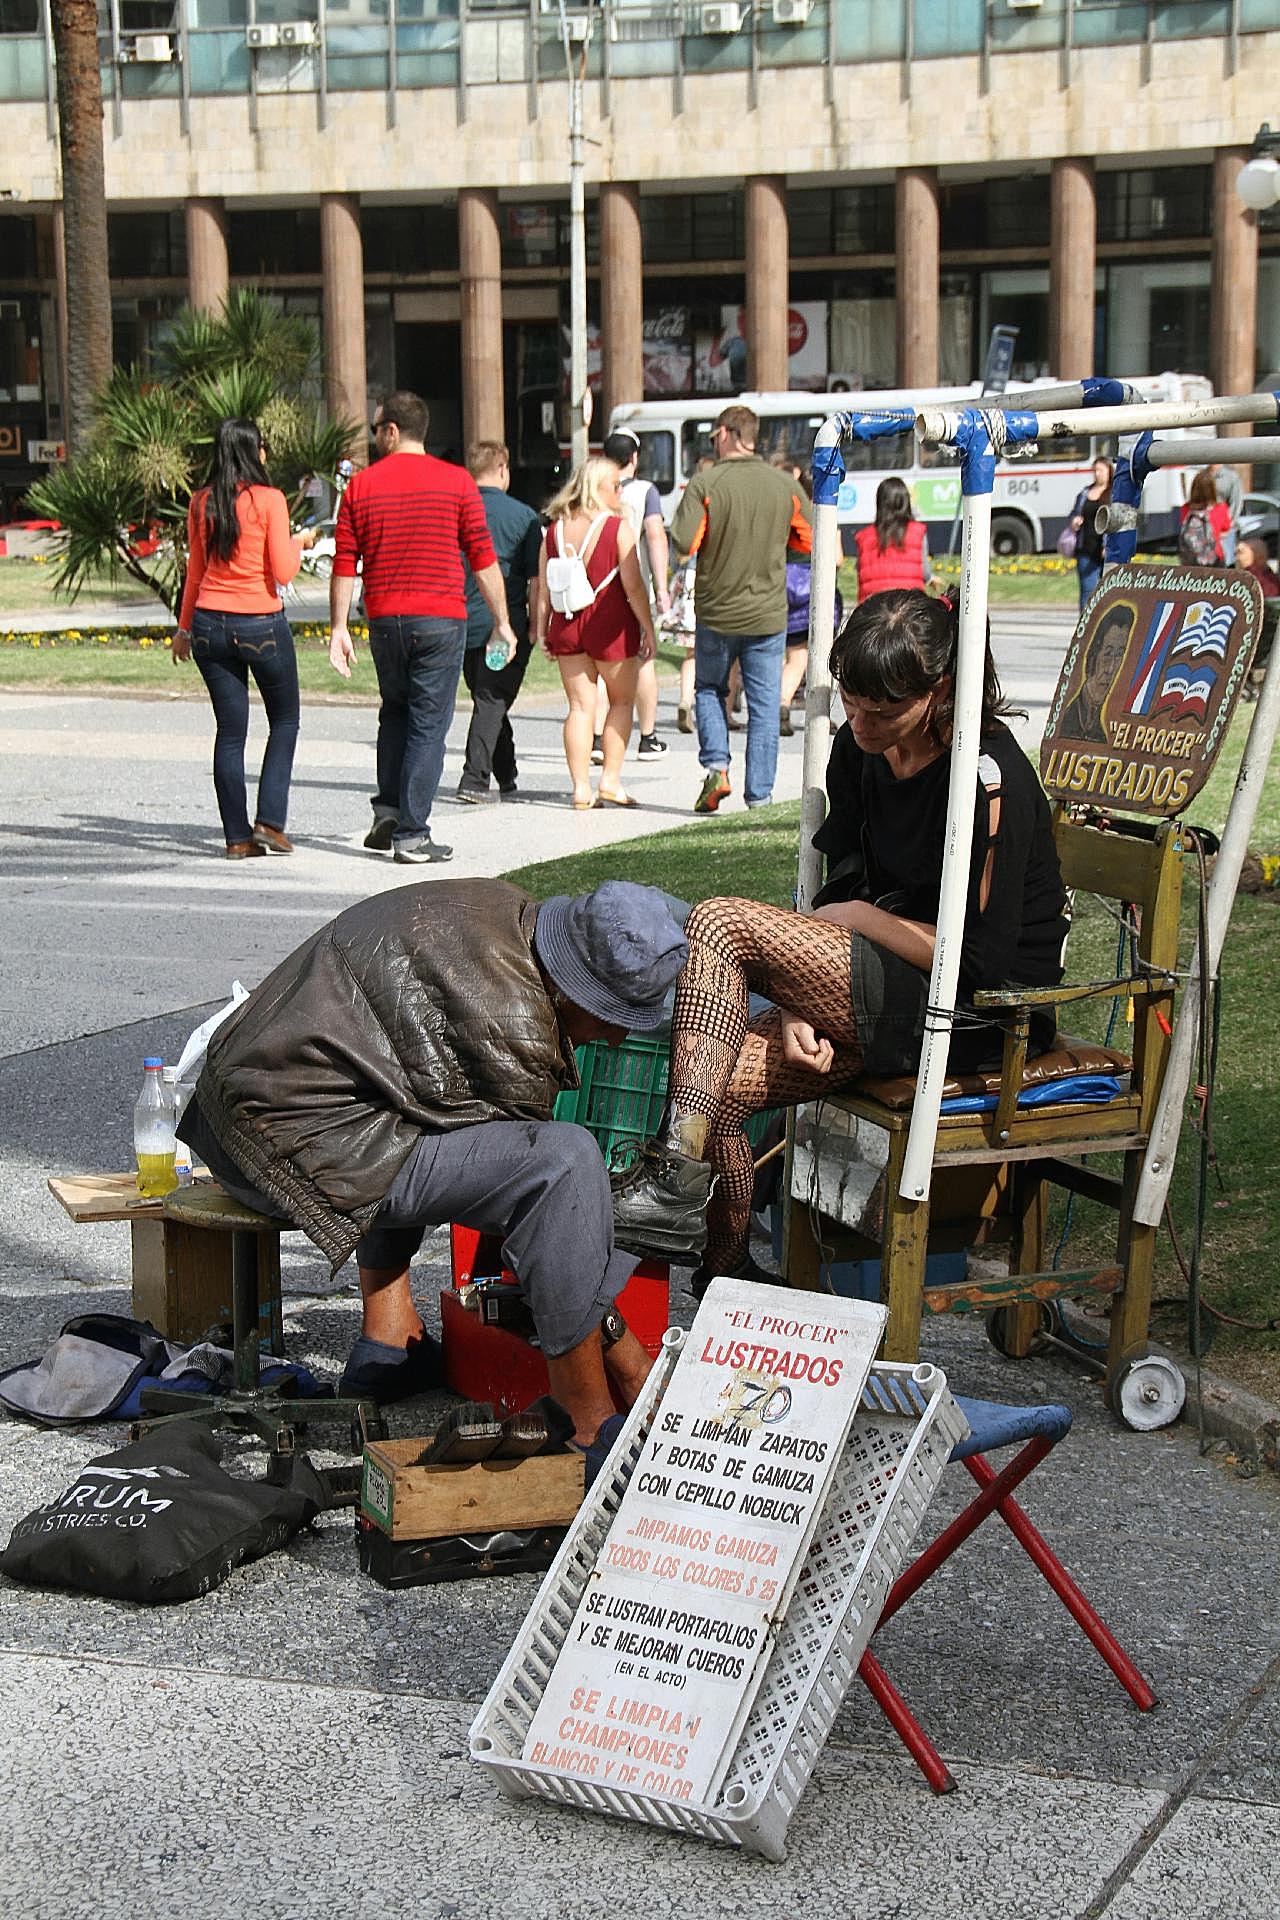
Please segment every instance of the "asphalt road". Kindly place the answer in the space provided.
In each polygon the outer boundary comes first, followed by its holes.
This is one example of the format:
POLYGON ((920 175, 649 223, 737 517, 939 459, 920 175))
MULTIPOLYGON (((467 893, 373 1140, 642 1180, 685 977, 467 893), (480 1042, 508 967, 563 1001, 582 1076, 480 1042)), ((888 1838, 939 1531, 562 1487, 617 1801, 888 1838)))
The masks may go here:
MULTIPOLYGON (((0 1585, 0 1846, 11 1903, 36 1920, 117 1920, 181 1910, 192 1916, 411 1912, 423 1916, 724 1916, 1020 1920, 1273 1920, 1280 1819, 1280 1625, 1277 1608, 1280 1483, 1200 1456, 1190 1427, 1142 1436, 1115 1427, 1092 1379, 1047 1356, 1011 1367, 963 1320, 930 1324, 926 1350, 961 1391, 1070 1404, 1074 1432, 1033 1480, 1026 1504, 1155 1686, 1161 1705, 1139 1716, 1002 1531, 987 1530, 884 1634, 884 1662, 950 1763, 962 1790, 935 1801, 857 1683, 792 1826, 789 1861, 775 1868, 701 1843, 503 1799, 467 1757, 466 1729, 537 1589, 532 1576, 388 1593, 357 1570, 348 1516, 338 1514, 196 1603, 151 1610, 0 1585)), ((422 877, 363 851, 375 715, 367 708, 307 707, 294 792, 295 858, 234 865, 222 861, 208 772, 211 719, 203 702, 0 694, 0 1368, 39 1352, 74 1312, 129 1309, 127 1234, 114 1226, 72 1227, 44 1190, 48 1172, 128 1165, 129 1114, 145 1050, 174 1056, 187 1031, 237 976, 250 985, 319 922, 362 894, 422 877)), ((629 837, 687 819, 699 773, 665 703, 672 754, 626 770, 644 811, 584 817, 568 810, 556 710, 519 715, 522 801, 486 810, 441 803, 435 831, 458 848, 452 873, 480 874, 607 839, 624 874, 629 837)), ((284 1256, 288 1350, 323 1373, 335 1373, 358 1321, 351 1271, 333 1276, 300 1236, 287 1236, 284 1256)), ((0 1420, 0 1534, 119 1437, 112 1429, 43 1431, 0 1420)), ((1042 717, 1070 623, 1039 617, 996 622, 1008 689, 1042 717)), ((448 1277, 447 1249, 436 1235, 415 1276, 427 1312, 448 1277)), ((798 792, 801 741, 783 742, 779 796, 798 792)), ((432 1409, 413 1405, 396 1418, 401 1434, 428 1428, 432 1409)), ((692 1303, 677 1286, 672 1312, 687 1325, 692 1303)), ((456 728, 443 790, 458 777, 456 728)))

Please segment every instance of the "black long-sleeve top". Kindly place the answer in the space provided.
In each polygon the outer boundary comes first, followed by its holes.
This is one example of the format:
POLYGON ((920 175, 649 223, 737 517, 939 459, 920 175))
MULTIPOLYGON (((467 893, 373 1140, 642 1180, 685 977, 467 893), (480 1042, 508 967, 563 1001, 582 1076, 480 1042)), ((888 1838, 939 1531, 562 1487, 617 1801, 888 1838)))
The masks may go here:
MULTIPOLYGON (((959 975, 960 994, 1009 985, 1054 985, 1062 978, 1061 954, 1069 920, 1047 800, 1029 761, 1002 722, 982 735, 970 875, 959 975), (994 863, 987 907, 981 907, 980 890, 988 849, 994 846, 994 863), (998 825, 993 839, 990 816, 997 791, 1000 796, 998 825)), ((902 917, 937 924, 950 770, 948 753, 904 780, 895 779, 884 756, 862 752, 846 723, 836 735, 827 770, 828 816, 814 837, 814 846, 826 856, 828 877, 814 904, 859 899, 881 905, 902 917)))

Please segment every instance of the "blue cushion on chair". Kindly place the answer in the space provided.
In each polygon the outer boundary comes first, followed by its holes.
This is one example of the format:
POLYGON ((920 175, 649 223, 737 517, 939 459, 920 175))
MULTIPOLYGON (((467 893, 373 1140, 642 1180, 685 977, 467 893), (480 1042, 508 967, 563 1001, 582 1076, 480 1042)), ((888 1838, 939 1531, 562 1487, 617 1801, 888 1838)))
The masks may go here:
POLYGON ((1042 1437, 1055 1444, 1066 1435, 1072 1423, 1072 1412, 1063 1405, 1019 1406, 957 1396, 954 1401, 971 1428, 970 1437, 956 1445, 950 1456, 951 1461, 961 1461, 972 1455, 1042 1437))

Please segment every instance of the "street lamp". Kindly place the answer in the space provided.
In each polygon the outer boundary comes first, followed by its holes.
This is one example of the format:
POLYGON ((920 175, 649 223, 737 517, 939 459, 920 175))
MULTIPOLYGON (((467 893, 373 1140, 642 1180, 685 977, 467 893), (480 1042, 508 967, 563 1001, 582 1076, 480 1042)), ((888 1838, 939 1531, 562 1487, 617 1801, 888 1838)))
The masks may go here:
POLYGON ((1257 212, 1264 212, 1280 203, 1280 132, 1273 131, 1269 123, 1264 123, 1255 136, 1252 156, 1236 178, 1236 191, 1246 206, 1257 212))

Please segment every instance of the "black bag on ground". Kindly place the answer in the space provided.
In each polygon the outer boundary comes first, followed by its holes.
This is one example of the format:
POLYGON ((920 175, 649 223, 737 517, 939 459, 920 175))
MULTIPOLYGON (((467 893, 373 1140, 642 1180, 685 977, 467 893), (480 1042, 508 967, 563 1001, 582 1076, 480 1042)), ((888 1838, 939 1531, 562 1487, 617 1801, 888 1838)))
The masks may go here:
POLYGON ((235 1566, 283 1545, 327 1503, 322 1479, 305 1455, 295 1456, 289 1486, 239 1480, 221 1468, 219 1441, 211 1431, 195 1420, 168 1423, 136 1442, 90 1461, 62 1496, 18 1522, 0 1559, 0 1573, 25 1584, 73 1589, 150 1604, 189 1600, 220 1586, 235 1566))

